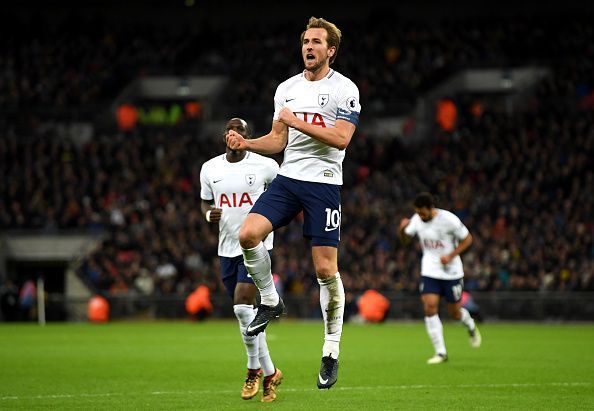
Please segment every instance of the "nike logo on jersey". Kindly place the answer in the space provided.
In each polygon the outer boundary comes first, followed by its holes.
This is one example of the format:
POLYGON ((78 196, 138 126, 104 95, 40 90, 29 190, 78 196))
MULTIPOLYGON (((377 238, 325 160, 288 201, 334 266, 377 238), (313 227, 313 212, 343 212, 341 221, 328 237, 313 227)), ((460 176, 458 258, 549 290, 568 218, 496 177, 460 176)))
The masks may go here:
POLYGON ((289 98, 291 99, 286 99, 285 102, 289 102, 294 100, 297 98, 289 98))
POLYGON ((267 325, 266 323, 262 323, 264 324, 259 324, 253 327, 248 326, 247 331, 249 333, 253 333, 253 332, 261 329, 267 325))
POLYGON ((342 307, 343 306, 339 306, 334 308, 329 309, 325 309, 325 312, 328 312, 336 310, 342 307))
POLYGON ((336 227, 328 228, 330 227, 325 227, 325 230, 326 232, 333 231, 339 228, 340 227, 336 227))
POLYGON ((214 180, 213 183, 215 184, 223 180, 221 179, 217 180, 214 180))
POLYGON ((322 384, 326 384, 328 381, 328 379, 324 379, 320 376, 322 375, 318 375, 319 381, 322 384))

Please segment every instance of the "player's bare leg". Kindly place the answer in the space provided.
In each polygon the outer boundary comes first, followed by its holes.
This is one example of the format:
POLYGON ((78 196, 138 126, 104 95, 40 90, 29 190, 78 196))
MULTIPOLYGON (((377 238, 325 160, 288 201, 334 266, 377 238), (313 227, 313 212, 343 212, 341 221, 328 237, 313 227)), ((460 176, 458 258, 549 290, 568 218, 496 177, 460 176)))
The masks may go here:
POLYGON ((284 312, 284 305, 277 292, 274 283, 271 271, 271 262, 269 254, 262 241, 273 229, 272 225, 268 219, 261 215, 253 213, 249 213, 240 230, 239 238, 244 258, 244 264, 260 293, 261 298, 260 305, 254 319, 246 329, 246 335, 254 336, 265 330, 269 322, 274 318, 278 318, 284 312))
POLYGON ((339 347, 342 331, 345 301, 345 294, 344 289, 337 265, 337 248, 328 246, 316 246, 312 248, 312 255, 320 287, 320 303, 324 321, 325 329, 325 336, 321 366, 317 384, 320 389, 329 389, 337 382, 339 347))
POLYGON ((439 294, 421 294, 424 309, 426 329, 435 351, 435 355, 426 362, 429 364, 437 364, 446 362, 448 358, 443 335, 443 326, 438 314, 439 300, 439 294))
POLYGON ((458 320, 467 328, 469 334, 470 340, 470 345, 474 348, 479 348, 482 342, 482 337, 474 320, 471 316, 469 312, 459 303, 448 304, 448 310, 450 315, 453 319, 458 320))

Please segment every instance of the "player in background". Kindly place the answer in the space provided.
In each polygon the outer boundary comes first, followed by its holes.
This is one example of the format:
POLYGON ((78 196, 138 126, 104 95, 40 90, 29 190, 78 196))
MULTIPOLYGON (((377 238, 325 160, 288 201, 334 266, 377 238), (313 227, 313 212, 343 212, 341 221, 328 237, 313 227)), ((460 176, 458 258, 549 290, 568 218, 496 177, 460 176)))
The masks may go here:
POLYGON ((341 214, 340 189, 342 182, 342 161, 357 125, 360 111, 359 92, 354 82, 329 67, 336 57, 341 39, 341 32, 335 25, 323 19, 312 17, 301 35, 301 51, 305 70, 278 85, 274 99, 275 108, 271 131, 258 139, 247 140, 232 130, 227 135, 228 145, 234 149, 245 149, 265 154, 284 152, 284 159, 278 175, 269 188, 257 201, 241 228, 240 239, 246 266, 261 294, 261 302, 256 317, 248 327, 247 334, 254 335, 262 332, 270 321, 283 313, 284 305, 275 288, 271 272, 271 262, 262 240, 274 230, 287 224, 300 212, 304 213, 303 236, 310 240, 312 257, 320 289, 320 303, 325 326, 325 339, 322 351, 322 361, 317 383, 318 389, 329 388, 337 381, 339 348, 342 331, 345 302, 344 289, 338 269, 337 248, 339 243, 341 214))
POLYGON ((407 243, 415 234, 419 239, 423 251, 420 290, 424 309, 426 329, 435 350, 435 355, 428 360, 428 364, 437 364, 445 362, 448 358, 443 333, 443 328, 438 312, 440 297, 444 296, 447 302, 447 309, 452 319, 459 320, 468 329, 471 346, 476 348, 481 345, 481 336, 475 322, 466 309, 461 306, 460 302, 463 289, 463 267, 460 255, 472 244, 472 236, 467 228, 456 215, 446 210, 435 208, 433 197, 428 193, 420 193, 414 201, 415 214, 411 219, 405 218, 401 220, 399 230, 400 237, 403 243, 407 243))
MULTIPOLYGON (((232 150, 227 146, 226 153, 213 158, 203 164, 200 174, 202 203, 201 208, 206 220, 219 226, 219 236, 218 253, 220 260, 222 280, 228 293, 233 301, 234 312, 238 320, 243 341, 247 354, 247 376, 240 396, 246 400, 254 397, 259 391, 261 381, 264 377, 264 390, 262 402, 273 402, 276 398, 276 386, 281 383, 283 376, 282 372, 274 366, 269 353, 265 332, 255 336, 245 335, 246 328, 254 318, 257 290, 244 265, 241 248, 239 244, 239 228, 255 202, 276 176, 279 168, 278 164, 272 159, 243 150, 232 150)), ((251 138, 249 128, 246 122, 239 118, 233 118, 226 124, 225 135, 230 129, 246 138, 251 138)), ((264 238, 264 246, 267 254, 273 247, 273 233, 264 238)))

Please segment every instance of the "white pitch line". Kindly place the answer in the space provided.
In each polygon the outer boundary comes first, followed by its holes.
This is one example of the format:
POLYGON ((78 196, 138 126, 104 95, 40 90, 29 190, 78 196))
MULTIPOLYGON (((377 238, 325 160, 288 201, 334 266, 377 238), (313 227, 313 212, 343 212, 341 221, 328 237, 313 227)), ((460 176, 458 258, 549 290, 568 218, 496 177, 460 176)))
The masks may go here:
MULTIPOLYGON (((426 384, 408 385, 378 386, 337 387, 333 390, 346 391, 379 390, 396 390, 437 389, 476 388, 514 388, 537 387, 568 387, 591 386, 592 382, 552 382, 550 383, 514 383, 470 384, 451 385, 439 384, 434 385, 426 384)), ((148 393, 91 393, 69 394, 59 394, 28 396, 6 396, 0 397, 2 401, 15 400, 56 399, 62 399, 92 397, 136 396, 152 395, 156 396, 163 395, 194 395, 217 394, 228 394, 235 393, 237 390, 190 390, 188 391, 155 391, 148 393)), ((315 388, 283 388, 279 389, 285 392, 296 392, 319 391, 315 388)))

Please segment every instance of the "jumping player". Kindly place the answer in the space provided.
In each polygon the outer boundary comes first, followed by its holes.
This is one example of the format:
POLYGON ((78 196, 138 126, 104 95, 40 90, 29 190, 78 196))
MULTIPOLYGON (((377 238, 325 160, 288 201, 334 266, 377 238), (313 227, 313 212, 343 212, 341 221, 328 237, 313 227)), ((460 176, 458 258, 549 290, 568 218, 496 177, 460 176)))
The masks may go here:
POLYGON ((284 159, 278 175, 269 188, 258 200, 243 224, 239 235, 246 268, 260 291, 261 301, 257 315, 247 329, 248 336, 263 332, 270 320, 283 314, 284 305, 278 294, 272 279, 270 259, 262 240, 274 230, 287 224, 300 212, 304 213, 303 236, 310 240, 312 257, 320 289, 320 301, 325 327, 325 340, 322 351, 322 359, 317 385, 319 389, 330 388, 337 381, 339 347, 342 331, 345 300, 344 290, 337 265, 337 248, 339 243, 341 214, 340 189, 342 182, 342 163, 348 146, 358 123, 360 108, 358 88, 350 79, 330 68, 337 55, 341 39, 341 32, 335 25, 321 18, 311 17, 301 37, 301 51, 305 70, 278 85, 274 98, 275 108, 271 132, 257 139, 247 140, 232 130, 227 135, 228 146, 234 149, 245 149, 265 154, 284 152, 284 159))
MULTIPOLYGON (((247 376, 240 396, 247 400, 258 394, 262 377, 264 381, 264 388, 262 402, 270 402, 276 399, 276 386, 281 383, 283 376, 282 372, 274 366, 269 353, 265 332, 253 337, 245 334, 246 329, 256 315, 254 305, 256 301, 257 289, 248 274, 244 265, 241 248, 239 244, 239 228, 255 202, 275 177, 279 168, 277 162, 269 158, 242 150, 232 150, 227 146, 226 153, 213 158, 203 164, 200 175, 202 204, 201 208, 206 220, 219 225, 219 236, 218 253, 220 260, 222 280, 233 303, 234 312, 238 320, 243 341, 247 354, 247 376)), ((246 138, 252 138, 246 122, 239 118, 232 118, 226 125, 225 135, 230 129, 246 138)), ((273 233, 264 238, 266 254, 273 248, 273 233)))

